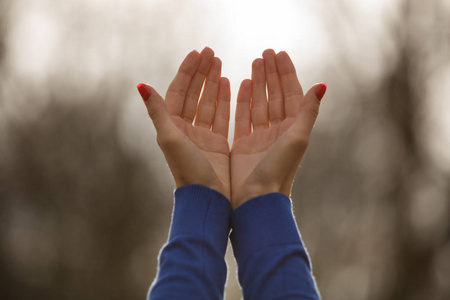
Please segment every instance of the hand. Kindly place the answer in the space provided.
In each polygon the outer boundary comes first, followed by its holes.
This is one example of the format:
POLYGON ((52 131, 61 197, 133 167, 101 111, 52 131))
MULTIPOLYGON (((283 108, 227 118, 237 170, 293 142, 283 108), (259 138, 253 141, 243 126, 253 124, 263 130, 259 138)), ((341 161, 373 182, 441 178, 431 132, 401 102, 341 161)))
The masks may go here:
POLYGON ((152 87, 142 84, 137 86, 142 96, 157 132, 157 141, 164 154, 172 173, 177 187, 192 184, 200 184, 217 190, 230 199, 230 166, 228 138, 228 130, 230 110, 230 85, 228 79, 221 76, 221 62, 210 48, 206 48, 200 53, 194 51, 190 52, 180 66, 177 74, 169 87, 164 100, 152 87), (198 100, 206 77, 206 81, 200 101, 197 108, 198 100), (191 124, 195 118, 195 125, 191 124))
POLYGON ((231 151, 231 177, 232 205, 234 209, 253 197, 273 192, 281 192, 289 197, 297 168, 307 148, 312 129, 319 112, 320 101, 326 90, 326 84, 316 84, 304 95, 296 74, 295 68, 290 58, 286 52, 281 52, 277 54, 271 49, 263 52, 263 58, 256 59, 252 66, 252 80, 244 80, 241 85, 238 94, 235 123, 235 133, 231 151), (266 95, 266 84, 268 92, 268 102, 266 95))

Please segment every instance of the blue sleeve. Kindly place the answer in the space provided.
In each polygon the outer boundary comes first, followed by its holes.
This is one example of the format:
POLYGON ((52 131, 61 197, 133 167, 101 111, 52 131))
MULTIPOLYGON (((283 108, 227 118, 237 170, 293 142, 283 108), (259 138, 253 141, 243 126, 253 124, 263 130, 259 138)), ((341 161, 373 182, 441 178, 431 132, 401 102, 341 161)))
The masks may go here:
POLYGON ((293 215, 291 199, 280 193, 271 193, 251 199, 233 211, 231 218, 232 230, 230 237, 238 267, 238 278, 243 290, 244 300, 285 299, 321 299, 312 273, 309 257, 303 244, 293 215))
POLYGON ((148 300, 171 299, 206 299, 211 300, 223 298, 227 269, 224 257, 226 249, 230 227, 229 220, 232 210, 229 200, 217 191, 200 185, 188 185, 175 190, 175 200, 169 239, 162 249, 159 256, 159 267, 157 276, 150 289, 148 296, 148 300))

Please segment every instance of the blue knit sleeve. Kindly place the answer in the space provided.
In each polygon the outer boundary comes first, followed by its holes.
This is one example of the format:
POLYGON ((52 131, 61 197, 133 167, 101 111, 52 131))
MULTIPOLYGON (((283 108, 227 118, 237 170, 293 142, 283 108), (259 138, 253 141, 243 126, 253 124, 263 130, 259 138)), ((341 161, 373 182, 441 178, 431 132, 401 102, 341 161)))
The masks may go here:
POLYGON ((159 267, 157 276, 150 289, 148 296, 148 300, 171 299, 206 299, 210 300, 223 299, 224 287, 226 281, 227 269, 224 257, 226 249, 230 227, 229 220, 232 210, 228 199, 217 191, 200 185, 188 185, 175 190, 175 200, 169 239, 162 249, 159 256, 159 267))
POLYGON ((321 299, 312 273, 309 257, 304 246, 293 215, 291 199, 280 193, 271 193, 254 198, 243 204, 234 211, 231 216, 232 232, 230 236, 234 253, 238 266, 238 278, 243 290, 243 299, 248 300, 281 299, 285 300, 292 299, 321 299))

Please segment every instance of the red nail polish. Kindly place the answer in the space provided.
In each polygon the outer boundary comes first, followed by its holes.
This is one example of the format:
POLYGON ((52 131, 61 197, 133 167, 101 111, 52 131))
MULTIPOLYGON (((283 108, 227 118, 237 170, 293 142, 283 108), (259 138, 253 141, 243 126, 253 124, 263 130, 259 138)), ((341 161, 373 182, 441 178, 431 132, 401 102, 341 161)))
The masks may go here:
POLYGON ((145 103, 150 97, 151 93, 150 91, 144 83, 141 83, 137 85, 137 88, 141 96, 145 103))
POLYGON ((327 88, 327 84, 323 83, 321 83, 317 88, 315 92, 316 96, 319 100, 320 101, 323 97, 325 93, 327 88))

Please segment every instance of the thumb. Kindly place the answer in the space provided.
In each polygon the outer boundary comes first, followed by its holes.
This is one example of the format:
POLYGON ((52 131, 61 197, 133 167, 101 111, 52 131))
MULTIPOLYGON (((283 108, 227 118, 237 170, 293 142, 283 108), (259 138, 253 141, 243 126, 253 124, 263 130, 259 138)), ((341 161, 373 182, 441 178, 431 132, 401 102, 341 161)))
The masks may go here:
POLYGON ((316 120, 319 113, 319 108, 321 100, 325 93, 327 86, 325 83, 316 84, 310 88, 301 101, 299 115, 298 115, 293 127, 295 127, 295 131, 308 141, 310 136, 316 120))
POLYGON ((161 97, 155 89, 148 85, 141 83, 136 86, 147 108, 149 116, 152 120, 156 130, 158 132, 164 131, 172 122, 163 98, 161 97))

